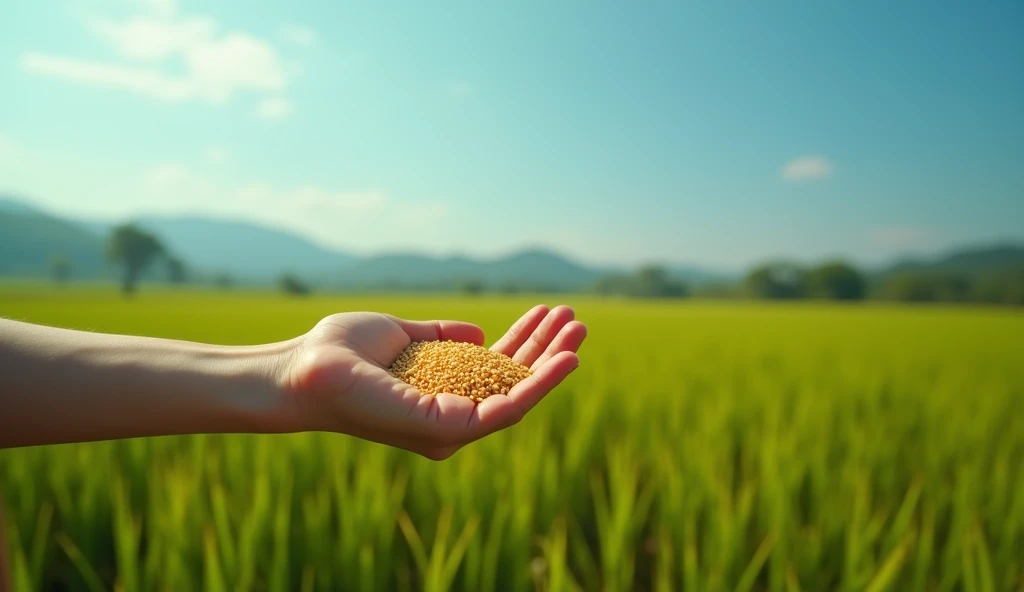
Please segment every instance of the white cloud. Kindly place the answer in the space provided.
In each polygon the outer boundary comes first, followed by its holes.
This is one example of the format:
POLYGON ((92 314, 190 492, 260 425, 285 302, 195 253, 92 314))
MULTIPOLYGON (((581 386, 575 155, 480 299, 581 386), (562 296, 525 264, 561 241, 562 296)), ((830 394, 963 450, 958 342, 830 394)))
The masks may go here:
POLYGON ((193 89, 187 80, 168 76, 150 68, 140 68, 31 52, 22 56, 19 62, 22 70, 44 77, 63 79, 93 86, 105 87, 132 92, 169 102, 185 101, 193 96, 193 89))
POLYGON ((33 51, 23 54, 20 60, 21 70, 37 75, 126 91, 170 102, 200 100, 215 104, 227 103, 236 93, 278 94, 286 89, 289 79, 284 60, 270 42, 243 32, 220 32, 216 21, 210 18, 178 15, 173 1, 150 1, 145 4, 150 8, 143 14, 125 19, 95 18, 87 22, 87 28, 111 47, 120 61, 97 61, 33 51), (180 73, 168 74, 169 69, 180 73))
POLYGON ((306 48, 314 46, 318 42, 319 37, 315 31, 309 28, 293 24, 285 24, 280 27, 279 32, 279 36, 284 40, 295 45, 306 48))
POLYGON ((211 100, 227 100, 234 90, 249 90, 275 92, 283 90, 288 82, 282 62, 272 47, 264 42, 244 34, 231 34, 218 41, 199 45, 191 49, 186 57, 198 91, 211 100))
POLYGON ((187 54, 201 44, 208 43, 214 36, 217 26, 213 19, 192 17, 178 19, 147 16, 142 16, 120 21, 104 18, 97 18, 89 21, 88 26, 92 33, 113 47, 118 54, 131 60, 158 61, 180 54, 187 54))
POLYGON ((899 225, 894 226, 876 228, 870 231, 869 236, 871 242, 877 245, 887 247, 898 247, 902 248, 920 246, 929 242, 934 234, 926 228, 899 225))
POLYGON ((280 119, 289 115, 292 111, 292 104, 290 100, 280 97, 271 97, 261 101, 257 106, 255 113, 258 117, 266 119, 280 119))
POLYGON ((815 156, 804 156, 791 160, 784 165, 781 172, 784 179, 796 181, 804 181, 829 177, 832 174, 834 167, 828 160, 820 156, 815 156))

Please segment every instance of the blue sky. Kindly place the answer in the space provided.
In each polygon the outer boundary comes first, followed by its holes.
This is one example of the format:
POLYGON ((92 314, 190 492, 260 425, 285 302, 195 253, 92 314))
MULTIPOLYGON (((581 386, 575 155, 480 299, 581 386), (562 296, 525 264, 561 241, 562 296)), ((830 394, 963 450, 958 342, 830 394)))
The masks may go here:
POLYGON ((150 213, 191 213, 238 217, 301 231, 319 242, 361 253, 403 250, 496 255, 527 246, 548 246, 587 262, 690 262, 736 268, 777 255, 813 260, 838 254, 872 264, 906 252, 935 252, 965 243, 1024 238, 1024 10, 1021 3, 977 7, 965 3, 857 2, 667 3, 527 2, 401 3, 79 0, 12 3, 0 25, 0 190, 27 196, 50 210, 90 218, 121 218, 150 213))

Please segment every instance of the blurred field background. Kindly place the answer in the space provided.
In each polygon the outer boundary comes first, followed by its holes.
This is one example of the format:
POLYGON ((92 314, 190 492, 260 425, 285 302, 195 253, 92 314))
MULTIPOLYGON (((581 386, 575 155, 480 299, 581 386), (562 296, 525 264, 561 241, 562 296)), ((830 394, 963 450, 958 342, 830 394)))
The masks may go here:
POLYGON ((1024 592, 1024 77, 1024 3, 869 2, 523 2, 367 3, 314 0, 41 0, 6 3, 0 21, 0 316, 65 327, 233 344, 292 338, 329 313, 366 309, 415 318, 447 317, 478 322, 492 341, 534 303, 570 303, 590 329, 579 370, 521 423, 440 463, 339 435, 201 435, 0 451, 0 498, 15 590, 74 591, 583 590, 1024 592))
MULTIPOLYGON (((436 463, 396 450, 329 433, 275 436, 208 435, 0 451, 0 480, 16 589, 101 590, 779 590, 1016 590, 1024 586, 1024 469, 1024 316, 1012 309, 616 300, 564 296, 590 328, 581 369, 515 428, 465 448, 447 462, 436 463)), ((370 309, 415 318, 452 317, 478 322, 492 341, 528 306, 552 297, 379 296, 287 298, 274 293, 152 290, 126 301, 112 287, 66 288, 24 282, 0 286, 0 316, 45 324, 234 344, 291 338, 331 312, 370 309)))

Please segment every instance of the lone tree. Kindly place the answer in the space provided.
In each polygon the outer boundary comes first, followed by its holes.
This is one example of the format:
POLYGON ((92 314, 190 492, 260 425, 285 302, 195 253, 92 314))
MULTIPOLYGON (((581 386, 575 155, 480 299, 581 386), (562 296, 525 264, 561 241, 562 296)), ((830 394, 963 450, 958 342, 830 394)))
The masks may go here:
POLYGON ((168 257, 165 264, 167 273, 168 281, 175 284, 184 284, 188 280, 186 267, 182 261, 175 257, 168 257))
POLYGON ((807 288, 812 297, 833 300, 862 300, 866 294, 867 282, 863 275, 850 264, 840 261, 833 261, 821 265, 809 271, 806 277, 807 288))
POLYGON ((63 255, 56 255, 49 261, 49 269, 51 276, 56 283, 64 283, 69 280, 72 272, 72 265, 69 259, 63 255))
POLYGON ((131 224, 126 224, 114 228, 111 234, 108 245, 108 259, 123 266, 122 283, 122 291, 126 296, 134 293, 136 284, 140 275, 151 262, 165 253, 164 247, 156 237, 131 224))
POLYGON ((292 273, 285 273, 280 276, 278 281, 279 287, 285 294, 293 296, 303 296, 307 295, 311 292, 311 288, 296 275, 292 273))

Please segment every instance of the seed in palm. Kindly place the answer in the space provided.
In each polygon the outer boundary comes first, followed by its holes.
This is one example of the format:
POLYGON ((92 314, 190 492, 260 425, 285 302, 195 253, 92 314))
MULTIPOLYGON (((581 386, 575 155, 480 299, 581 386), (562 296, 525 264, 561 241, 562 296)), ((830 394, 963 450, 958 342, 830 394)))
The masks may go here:
POLYGON ((447 393, 468 397, 477 403, 491 395, 498 394, 505 395, 517 384, 531 375, 529 369, 505 355, 474 344, 449 341, 420 341, 412 343, 404 349, 388 370, 392 376, 415 387, 422 393, 428 395, 447 393))

